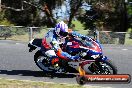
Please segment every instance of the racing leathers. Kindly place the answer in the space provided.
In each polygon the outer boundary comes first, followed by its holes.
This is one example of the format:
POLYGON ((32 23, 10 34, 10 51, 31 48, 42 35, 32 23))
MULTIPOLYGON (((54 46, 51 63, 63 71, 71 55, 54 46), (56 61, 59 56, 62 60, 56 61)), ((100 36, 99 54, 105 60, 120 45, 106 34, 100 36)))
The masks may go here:
MULTIPOLYGON (((80 59, 80 56, 78 54, 74 56, 71 55, 66 52, 62 51, 61 47, 60 49, 60 44, 65 43, 65 38, 64 37, 62 38, 57 35, 54 30, 55 29, 52 29, 48 31, 48 32, 44 37, 42 41, 42 48, 41 46, 42 53, 45 53, 49 58, 50 56, 50 60, 51 60, 57 56, 61 58, 61 59, 70 60, 75 60, 80 59)), ((87 36, 85 36, 73 31, 70 31, 70 34, 74 36, 85 38, 87 36)))

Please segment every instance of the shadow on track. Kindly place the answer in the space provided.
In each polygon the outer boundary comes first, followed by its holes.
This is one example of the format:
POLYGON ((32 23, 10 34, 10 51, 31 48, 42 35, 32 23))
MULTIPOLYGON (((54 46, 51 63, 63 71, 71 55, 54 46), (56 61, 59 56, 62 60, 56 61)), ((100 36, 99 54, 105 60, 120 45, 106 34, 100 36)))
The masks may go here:
POLYGON ((53 77, 62 78, 72 78, 76 77, 75 74, 63 74, 59 73, 51 74, 46 74, 42 71, 38 71, 24 70, 9 70, 11 71, 5 70, 0 70, 0 74, 12 75, 16 76, 14 75, 21 76, 27 76, 40 77, 46 77, 55 78, 53 77))

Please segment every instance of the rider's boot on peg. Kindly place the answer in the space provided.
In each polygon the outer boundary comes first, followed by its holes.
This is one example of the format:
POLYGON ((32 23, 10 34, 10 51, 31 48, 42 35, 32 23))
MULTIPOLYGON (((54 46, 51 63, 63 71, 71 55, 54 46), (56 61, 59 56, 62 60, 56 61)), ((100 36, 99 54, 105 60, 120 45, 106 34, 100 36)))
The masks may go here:
POLYGON ((52 66, 55 70, 59 70, 60 69, 59 62, 59 58, 55 58, 57 57, 53 58, 52 57, 51 64, 52 66))

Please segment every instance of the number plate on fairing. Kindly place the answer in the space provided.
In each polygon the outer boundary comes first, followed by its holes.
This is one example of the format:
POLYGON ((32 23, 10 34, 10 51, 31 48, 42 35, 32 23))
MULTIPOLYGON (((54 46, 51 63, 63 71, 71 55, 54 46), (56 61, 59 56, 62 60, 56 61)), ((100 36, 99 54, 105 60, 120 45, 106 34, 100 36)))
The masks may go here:
POLYGON ((72 45, 72 42, 67 42, 67 45, 72 45))

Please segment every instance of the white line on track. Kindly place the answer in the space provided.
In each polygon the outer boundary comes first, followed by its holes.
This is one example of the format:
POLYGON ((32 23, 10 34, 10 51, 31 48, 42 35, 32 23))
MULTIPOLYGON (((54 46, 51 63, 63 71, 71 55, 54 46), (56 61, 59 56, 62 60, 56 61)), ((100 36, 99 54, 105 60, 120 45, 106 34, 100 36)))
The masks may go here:
POLYGON ((19 44, 21 43, 16 43, 16 45, 19 44))
POLYGON ((129 50, 127 49, 121 49, 124 50, 129 50))

